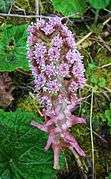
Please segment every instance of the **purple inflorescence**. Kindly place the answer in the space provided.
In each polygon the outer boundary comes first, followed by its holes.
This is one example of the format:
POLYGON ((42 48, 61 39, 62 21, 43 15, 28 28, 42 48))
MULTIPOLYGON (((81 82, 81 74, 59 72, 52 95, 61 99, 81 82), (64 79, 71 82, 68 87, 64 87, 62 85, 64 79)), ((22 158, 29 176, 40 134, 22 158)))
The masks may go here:
POLYGON ((60 56, 60 52, 57 47, 51 47, 48 51, 48 56, 50 61, 55 61, 59 60, 60 56))
POLYGON ((61 65, 60 63, 59 69, 59 73, 62 77, 66 77, 69 76, 69 65, 66 63, 62 63, 61 65))
POLYGON ((59 34, 53 38, 51 42, 51 44, 53 47, 57 47, 57 49, 61 48, 61 47, 63 43, 62 36, 61 38, 59 34))
POLYGON ((72 115, 72 113, 77 105, 80 103, 80 99, 77 96, 77 90, 83 88, 85 83, 84 72, 84 66, 82 62, 82 57, 77 49, 74 36, 67 26, 62 23, 61 18, 57 17, 52 17, 46 21, 41 19, 35 23, 31 24, 28 29, 29 34, 28 41, 28 56, 33 75, 35 79, 35 88, 37 93, 38 91, 38 96, 39 100, 42 105, 42 112, 45 118, 44 124, 39 124, 32 120, 32 125, 48 133, 49 137, 45 148, 47 151, 51 145, 54 152, 54 168, 57 169, 59 168, 59 159, 60 151, 64 148, 69 148, 73 153, 77 152, 81 156, 85 155, 83 150, 79 146, 77 142, 73 136, 69 132, 69 128, 73 126, 73 125, 85 123, 85 119, 72 115))

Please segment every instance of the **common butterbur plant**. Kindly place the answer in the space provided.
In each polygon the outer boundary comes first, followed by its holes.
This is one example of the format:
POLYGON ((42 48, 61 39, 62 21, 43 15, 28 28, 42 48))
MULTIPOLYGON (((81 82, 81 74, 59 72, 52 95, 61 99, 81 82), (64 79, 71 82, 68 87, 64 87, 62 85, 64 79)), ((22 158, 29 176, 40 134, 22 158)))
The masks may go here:
POLYGON ((35 87, 35 91, 37 92, 37 96, 42 106, 42 113, 44 117, 44 121, 43 124, 39 124, 33 120, 31 124, 36 127, 47 133, 48 133, 48 140, 44 150, 48 150, 51 146, 54 153, 54 168, 59 170, 59 156, 62 149, 67 148, 71 150, 73 154, 77 153, 81 156, 85 156, 84 151, 80 147, 73 135, 69 133, 69 128, 76 124, 80 124, 85 123, 85 119, 76 116, 72 114, 77 105, 79 104, 81 99, 77 98, 77 90, 83 88, 85 83, 84 70, 84 66, 82 62, 82 58, 83 58, 77 49, 75 43, 75 39, 72 33, 65 24, 61 23, 61 18, 56 16, 57 17, 52 17, 48 20, 39 19, 36 23, 31 24, 28 28, 29 35, 28 38, 28 56, 30 65, 32 72, 33 77, 34 75, 35 87))

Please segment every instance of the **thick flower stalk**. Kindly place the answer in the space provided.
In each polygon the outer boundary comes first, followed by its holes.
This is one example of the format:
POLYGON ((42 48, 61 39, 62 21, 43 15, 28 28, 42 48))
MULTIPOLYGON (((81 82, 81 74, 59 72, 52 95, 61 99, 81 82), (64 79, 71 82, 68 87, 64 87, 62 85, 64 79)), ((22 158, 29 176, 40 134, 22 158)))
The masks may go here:
POLYGON ((28 56, 32 72, 35 79, 35 89, 37 92, 39 101, 42 105, 42 112, 44 116, 44 120, 43 124, 39 124, 32 120, 32 125, 38 128, 43 131, 48 133, 48 140, 45 149, 47 150, 52 147, 54 154, 54 168, 57 169, 59 168, 59 157, 60 153, 63 148, 69 148, 73 153, 77 153, 81 156, 85 155, 84 151, 79 147, 79 145, 72 134, 69 133, 69 128, 77 124, 85 123, 85 119, 72 115, 72 113, 76 107, 80 102, 77 96, 77 90, 83 88, 85 83, 84 72, 84 66, 82 62, 82 57, 76 47, 75 39, 72 33, 67 26, 62 23, 60 18, 56 16, 57 17, 52 17, 46 21, 42 19, 33 24, 29 26, 28 30, 29 34, 28 41, 28 56))

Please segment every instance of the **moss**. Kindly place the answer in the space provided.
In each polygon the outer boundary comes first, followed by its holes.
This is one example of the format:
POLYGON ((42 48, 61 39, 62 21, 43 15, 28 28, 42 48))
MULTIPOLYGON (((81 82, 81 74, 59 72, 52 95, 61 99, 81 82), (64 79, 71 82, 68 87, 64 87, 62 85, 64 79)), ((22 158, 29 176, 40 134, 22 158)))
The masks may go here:
POLYGON ((111 55, 109 55, 107 49, 103 48, 101 48, 98 52, 95 59, 96 59, 96 61, 98 64, 98 66, 102 66, 111 62, 111 55))
POLYGON ((35 99, 30 96, 26 96, 18 102, 17 107, 22 109, 26 111, 33 112, 37 112, 38 110, 39 108, 40 110, 40 105, 41 104, 37 103, 36 99, 35 99))
POLYGON ((35 1, 33 0, 16 0, 17 5, 24 10, 29 13, 32 11, 32 13, 35 9, 35 1))

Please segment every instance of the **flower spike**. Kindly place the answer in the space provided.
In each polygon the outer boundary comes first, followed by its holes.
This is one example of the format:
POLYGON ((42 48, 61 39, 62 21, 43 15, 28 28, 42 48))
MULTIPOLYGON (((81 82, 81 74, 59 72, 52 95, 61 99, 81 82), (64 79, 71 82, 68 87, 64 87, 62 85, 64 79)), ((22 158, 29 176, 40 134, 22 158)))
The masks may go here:
POLYGON ((40 102, 42 106, 42 113, 45 119, 42 125, 34 121, 31 122, 31 125, 47 133, 48 133, 48 140, 44 150, 48 150, 51 147, 54 153, 54 168, 59 170, 59 156, 62 149, 67 148, 73 152, 73 153, 77 153, 81 156, 85 156, 84 151, 80 147, 73 135, 69 133, 69 128, 77 124, 85 124, 86 122, 84 118, 78 117, 72 114, 80 102, 82 100, 77 97, 77 90, 83 88, 85 83, 84 71, 84 66, 82 60, 83 58, 79 52, 76 47, 75 38, 73 34, 66 25, 61 22, 61 18, 57 17, 52 17, 48 20, 39 19, 36 23, 31 24, 28 28, 29 35, 28 40, 28 54, 29 62, 34 78, 35 86, 35 90, 38 94, 40 102))

